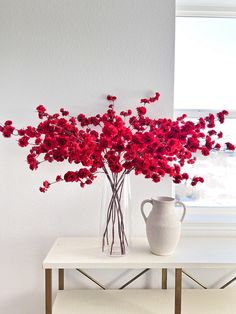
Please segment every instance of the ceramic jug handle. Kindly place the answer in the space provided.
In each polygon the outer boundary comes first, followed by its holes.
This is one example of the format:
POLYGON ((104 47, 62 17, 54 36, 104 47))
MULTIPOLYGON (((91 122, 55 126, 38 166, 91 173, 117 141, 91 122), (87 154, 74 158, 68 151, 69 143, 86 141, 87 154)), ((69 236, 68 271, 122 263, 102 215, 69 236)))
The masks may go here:
POLYGON ((183 222, 184 218, 186 214, 186 206, 181 202, 177 201, 176 203, 175 201, 175 205, 181 205, 183 208, 183 212, 182 216, 180 220, 180 222, 183 222))
POLYGON ((153 201, 151 200, 144 200, 141 204, 141 212, 145 222, 147 221, 147 218, 144 212, 144 205, 147 203, 149 203, 153 205, 153 201))

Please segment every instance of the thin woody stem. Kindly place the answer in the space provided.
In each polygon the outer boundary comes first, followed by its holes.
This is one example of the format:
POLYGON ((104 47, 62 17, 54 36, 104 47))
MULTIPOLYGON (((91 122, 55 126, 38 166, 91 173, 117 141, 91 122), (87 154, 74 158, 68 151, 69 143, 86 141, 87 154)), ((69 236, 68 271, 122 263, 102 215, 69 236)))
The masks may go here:
MULTIPOLYGON (((113 184, 111 178, 109 181, 111 186, 112 192, 112 196, 108 206, 107 217, 106 225, 105 230, 103 236, 103 251, 104 249, 105 241, 105 237, 107 240, 107 244, 109 244, 108 237, 109 237, 108 232, 109 231, 108 229, 109 223, 111 218, 114 205, 114 200, 116 196, 116 189, 114 187, 114 182, 113 184)), ((108 174, 107 178, 109 176, 108 174)))
POLYGON ((117 235, 120 245, 121 255, 125 254, 125 245, 127 245, 127 239, 125 233, 124 226, 124 222, 122 210, 121 205, 121 200, 124 184, 125 176, 129 171, 125 170, 120 176, 120 178, 118 174, 112 173, 110 176, 106 168, 104 171, 109 181, 111 187, 112 195, 108 206, 106 224, 105 229, 103 235, 103 251, 105 246, 105 238, 106 240, 106 244, 110 245, 110 255, 112 255, 116 238, 116 232, 118 233, 117 235), (111 241, 109 244, 109 236, 111 237, 111 241), (111 230, 111 234, 109 235, 109 230, 111 230), (110 223, 112 225, 109 227, 110 223))

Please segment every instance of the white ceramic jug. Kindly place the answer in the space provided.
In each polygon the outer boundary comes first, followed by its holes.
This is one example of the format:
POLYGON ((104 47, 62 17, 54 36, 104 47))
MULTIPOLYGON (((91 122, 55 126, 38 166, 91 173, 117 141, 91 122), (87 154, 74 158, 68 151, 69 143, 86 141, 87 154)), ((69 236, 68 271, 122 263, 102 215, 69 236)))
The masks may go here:
POLYGON ((144 200, 141 205, 141 212, 146 223, 146 230, 148 241, 150 246, 151 252, 157 255, 171 255, 174 251, 177 245, 180 238, 181 228, 181 224, 184 218, 186 213, 186 209, 185 205, 181 202, 175 201, 175 199, 170 197, 159 197, 156 199, 144 200), (184 210, 181 219, 179 220, 176 214, 175 209, 175 205, 182 205, 184 210), (147 218, 144 212, 144 206, 147 202, 153 205, 152 209, 150 213, 147 218))

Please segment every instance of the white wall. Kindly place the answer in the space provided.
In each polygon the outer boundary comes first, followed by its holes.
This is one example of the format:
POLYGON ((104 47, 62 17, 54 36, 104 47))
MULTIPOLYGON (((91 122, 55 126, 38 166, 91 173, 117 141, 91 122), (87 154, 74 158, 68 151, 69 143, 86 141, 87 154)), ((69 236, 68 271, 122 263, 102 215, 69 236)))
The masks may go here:
MULTIPOLYGON (((170 116, 172 112, 174 49, 174 23, 175 7, 174 0, 128 0, 124 1, 108 0, 24 0, 18 1, 0 0, 0 122, 10 118, 18 127, 37 122, 35 107, 42 102, 53 112, 64 106, 73 114, 102 112, 105 108, 104 96, 108 93, 118 95, 120 109, 135 104, 139 99, 157 90, 161 91, 161 98, 151 114, 170 116)), ((30 172, 25 161, 26 151, 18 148, 14 139, 10 141, 0 138, 0 173, 0 207, 1 211, 0 228, 0 276, 1 280, 0 313, 15 314, 43 314, 43 272, 41 268, 42 260, 56 237, 74 235, 98 235, 100 200, 102 187, 100 178, 91 186, 84 189, 72 184, 59 184, 45 195, 38 192, 38 188, 43 180, 54 178, 56 174, 67 170, 66 166, 55 167, 45 164, 36 172, 30 172)), ((134 178, 132 183, 133 193, 133 235, 144 234, 145 228, 139 210, 139 203, 145 198, 159 194, 171 194, 171 188, 168 182, 157 185, 148 182, 141 178, 134 178)), ((76 281, 71 274, 71 281, 76 281)))

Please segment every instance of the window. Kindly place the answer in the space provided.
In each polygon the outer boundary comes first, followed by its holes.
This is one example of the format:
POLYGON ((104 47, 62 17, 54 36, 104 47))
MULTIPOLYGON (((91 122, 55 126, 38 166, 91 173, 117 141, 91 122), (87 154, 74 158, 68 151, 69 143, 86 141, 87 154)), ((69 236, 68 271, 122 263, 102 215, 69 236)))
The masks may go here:
MULTIPOLYGON (((226 109, 230 111, 230 116, 224 125, 220 127, 224 134, 224 141, 229 141, 236 142, 236 18, 189 17, 176 17, 176 42, 175 65, 175 112, 177 116, 183 112, 187 113, 189 118, 195 119, 210 112, 216 112, 219 110, 226 109)), ((193 166, 189 167, 188 171, 194 174, 202 175, 205 179, 205 184, 200 184, 193 188, 189 185, 184 184, 176 185, 176 198, 181 200, 193 206, 204 206, 217 207, 228 206, 236 207, 236 190, 235 186, 236 174, 236 153, 222 152, 214 152, 211 157, 206 159, 202 158, 193 166)))

